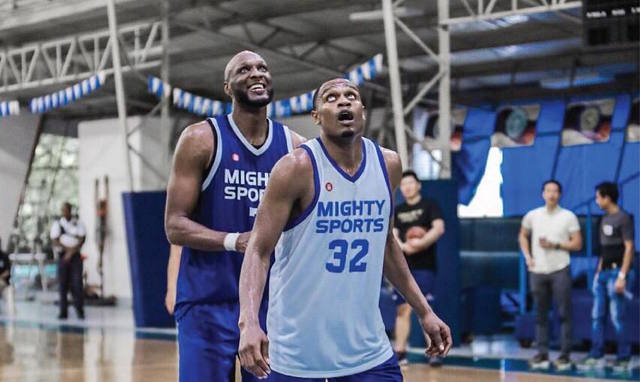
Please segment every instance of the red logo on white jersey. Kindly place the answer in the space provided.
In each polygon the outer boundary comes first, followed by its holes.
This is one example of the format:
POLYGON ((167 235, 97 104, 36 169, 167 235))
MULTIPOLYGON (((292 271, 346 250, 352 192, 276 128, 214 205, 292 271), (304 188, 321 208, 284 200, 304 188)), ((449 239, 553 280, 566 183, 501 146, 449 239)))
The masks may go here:
POLYGON ((240 160, 239 154, 235 153, 233 153, 232 156, 232 160, 236 162, 240 160))
POLYGON ((331 192, 333 188, 333 186, 331 182, 327 182, 325 185, 325 189, 329 192, 331 192))

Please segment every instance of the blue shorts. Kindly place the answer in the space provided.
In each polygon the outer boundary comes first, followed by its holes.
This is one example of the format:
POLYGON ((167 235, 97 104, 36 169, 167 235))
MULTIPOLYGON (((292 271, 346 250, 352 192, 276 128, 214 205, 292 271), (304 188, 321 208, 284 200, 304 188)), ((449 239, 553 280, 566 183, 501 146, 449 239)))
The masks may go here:
MULTIPOLYGON (((416 281, 420 289, 424 296, 431 294, 432 296, 435 292, 435 279, 436 275, 434 271, 426 269, 416 269, 410 271, 416 281)), ((394 299, 397 305, 400 305, 406 303, 406 301, 402 295, 396 290, 394 292, 394 299)))
MULTIPOLYGON (((228 303, 224 304, 195 304, 185 308, 178 321, 179 367, 179 382, 221 381, 235 381, 235 361, 239 343, 239 331, 238 327, 239 309, 239 303, 228 303)), ((258 379, 243 369, 242 374, 242 381, 258 381, 258 379)), ((262 328, 265 328, 266 308, 260 311, 260 321, 262 328)))
MULTIPOLYGON (((403 382, 403 377, 395 354, 385 362, 367 371, 352 375, 340 377, 328 378, 328 382, 403 382)), ((272 370, 269 379, 270 382, 325 382, 325 378, 304 378, 287 376, 276 372, 272 370)))

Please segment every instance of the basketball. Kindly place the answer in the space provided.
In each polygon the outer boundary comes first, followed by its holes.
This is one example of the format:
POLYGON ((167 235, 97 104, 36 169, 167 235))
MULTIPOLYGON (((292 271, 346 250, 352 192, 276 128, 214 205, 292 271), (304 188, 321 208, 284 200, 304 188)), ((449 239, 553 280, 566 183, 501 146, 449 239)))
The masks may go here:
POLYGON ((423 237, 427 232, 427 230, 422 227, 418 226, 414 226, 409 229, 406 234, 406 240, 413 239, 418 239, 423 237))

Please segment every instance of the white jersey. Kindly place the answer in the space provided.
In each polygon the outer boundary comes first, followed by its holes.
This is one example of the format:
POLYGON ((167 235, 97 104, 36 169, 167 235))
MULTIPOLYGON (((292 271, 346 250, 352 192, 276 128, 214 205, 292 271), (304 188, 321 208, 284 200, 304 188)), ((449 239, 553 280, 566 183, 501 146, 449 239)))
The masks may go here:
POLYGON ((275 251, 275 262, 270 272, 269 303, 267 325, 271 369, 282 374, 306 378, 327 378, 354 374, 376 367, 389 359, 393 353, 385 331, 379 307, 379 301, 385 246, 392 209, 391 191, 386 169, 379 147, 369 139, 362 138, 363 157, 361 166, 353 177, 345 173, 328 154, 320 139, 311 140, 301 146, 310 157, 313 165, 315 195, 311 204, 300 217, 285 228, 275 251))

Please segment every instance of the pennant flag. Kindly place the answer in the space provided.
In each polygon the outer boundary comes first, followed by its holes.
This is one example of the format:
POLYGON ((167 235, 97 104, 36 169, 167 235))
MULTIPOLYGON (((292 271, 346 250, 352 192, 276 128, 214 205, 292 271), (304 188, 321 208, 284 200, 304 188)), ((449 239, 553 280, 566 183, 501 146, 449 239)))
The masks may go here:
POLYGON ((31 112, 35 114, 44 113, 50 110, 68 105, 68 104, 96 91, 104 85, 106 79, 106 75, 104 72, 100 72, 78 83, 59 91, 46 95, 34 98, 29 103, 29 108, 31 112))
POLYGON ((171 86, 164 83, 161 79, 154 76, 148 76, 148 89, 149 93, 154 94, 157 98, 161 99, 164 97, 169 97, 171 93, 171 86))
POLYGON ((20 108, 19 106, 19 102, 16 100, 12 100, 10 101, 4 101, 0 102, 0 117, 4 117, 14 115, 19 115, 20 108))

